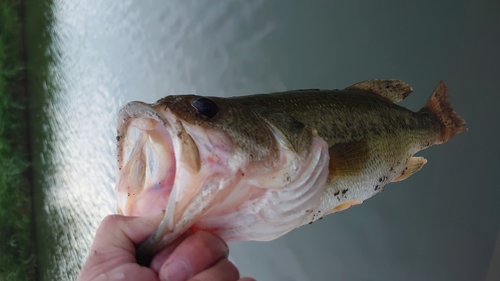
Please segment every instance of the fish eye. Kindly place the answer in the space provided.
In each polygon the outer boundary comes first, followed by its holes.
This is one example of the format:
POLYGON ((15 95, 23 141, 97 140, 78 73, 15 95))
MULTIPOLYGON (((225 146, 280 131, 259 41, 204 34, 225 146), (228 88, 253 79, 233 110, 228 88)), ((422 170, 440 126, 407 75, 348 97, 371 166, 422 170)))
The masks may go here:
POLYGON ((200 97, 195 99, 194 99, 191 104, 200 114, 207 118, 213 118, 218 112, 218 107, 216 103, 210 99, 205 97, 200 97))

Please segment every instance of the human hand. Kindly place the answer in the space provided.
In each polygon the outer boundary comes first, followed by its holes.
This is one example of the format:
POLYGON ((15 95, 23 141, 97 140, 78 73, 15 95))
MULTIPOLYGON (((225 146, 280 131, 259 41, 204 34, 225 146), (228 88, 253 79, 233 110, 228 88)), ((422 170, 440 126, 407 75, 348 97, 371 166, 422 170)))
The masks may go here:
POLYGON ((105 218, 101 223, 98 229, 89 255, 83 267, 78 280, 82 281, 93 280, 97 281, 112 280, 119 280, 123 281, 132 280, 156 281, 160 280, 177 281, 215 280, 220 281, 253 281, 252 277, 239 279, 239 273, 237 269, 227 258, 229 249, 226 243, 220 238, 207 232, 200 231, 195 233, 189 230, 154 257, 149 267, 140 266, 137 262, 135 256, 135 247, 152 234, 156 229, 163 216, 149 217, 129 217, 117 215, 112 215, 105 218))

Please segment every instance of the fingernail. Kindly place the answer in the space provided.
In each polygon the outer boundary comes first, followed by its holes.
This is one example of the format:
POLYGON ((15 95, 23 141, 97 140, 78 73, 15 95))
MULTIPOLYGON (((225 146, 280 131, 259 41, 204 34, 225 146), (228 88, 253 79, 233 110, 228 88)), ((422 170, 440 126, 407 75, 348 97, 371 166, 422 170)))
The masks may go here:
POLYGON ((162 281, 182 281, 186 280, 191 277, 191 273, 192 271, 191 267, 188 263, 181 259, 177 259, 179 260, 174 260, 163 266, 161 270, 160 276, 162 281))

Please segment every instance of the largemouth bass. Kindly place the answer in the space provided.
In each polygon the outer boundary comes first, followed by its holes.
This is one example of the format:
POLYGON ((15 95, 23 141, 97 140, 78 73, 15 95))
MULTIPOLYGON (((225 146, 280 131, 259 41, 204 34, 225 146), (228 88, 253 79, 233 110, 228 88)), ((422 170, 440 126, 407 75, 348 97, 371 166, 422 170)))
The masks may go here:
POLYGON ((387 183, 404 180, 422 168, 427 159, 413 155, 422 149, 448 141, 452 136, 466 130, 464 120, 454 112, 449 102, 445 84, 440 82, 423 108, 416 113, 395 104, 413 92, 409 85, 399 80, 371 80, 358 83, 342 90, 301 90, 227 98, 190 95, 168 96, 152 104, 132 101, 120 111, 118 119, 118 160, 119 174, 117 186, 119 214, 135 216, 148 216, 164 212, 164 218, 157 231, 138 248, 138 257, 143 263, 188 229, 210 231, 227 241, 250 240, 273 240, 298 227, 362 202, 383 190, 387 183))

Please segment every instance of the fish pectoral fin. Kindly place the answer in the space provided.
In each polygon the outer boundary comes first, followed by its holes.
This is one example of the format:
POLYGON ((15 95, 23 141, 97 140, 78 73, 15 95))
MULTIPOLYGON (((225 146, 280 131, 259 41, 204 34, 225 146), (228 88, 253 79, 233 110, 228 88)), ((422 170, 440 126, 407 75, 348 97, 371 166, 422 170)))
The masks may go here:
POLYGON ((370 151, 368 143, 365 139, 361 139, 361 140, 345 143, 336 144, 330 147, 329 150, 330 159, 329 166, 329 180, 335 177, 350 176, 355 175, 362 171, 368 160, 370 151))
POLYGON ((312 143, 312 139, 315 134, 315 130, 294 118, 294 117, 285 113, 279 112, 277 113, 261 113, 260 115, 269 125, 279 141, 299 155, 303 156, 309 152, 312 143))
POLYGON ((394 103, 396 103, 402 100, 408 96, 413 90, 411 86, 401 80, 391 79, 385 80, 369 80, 357 83, 345 89, 366 91, 374 93, 387 99, 394 103))
POLYGON ((391 182, 396 182, 401 181, 406 179, 421 169, 427 162, 426 158, 420 157, 411 157, 408 161, 406 166, 400 174, 391 180, 391 182))

